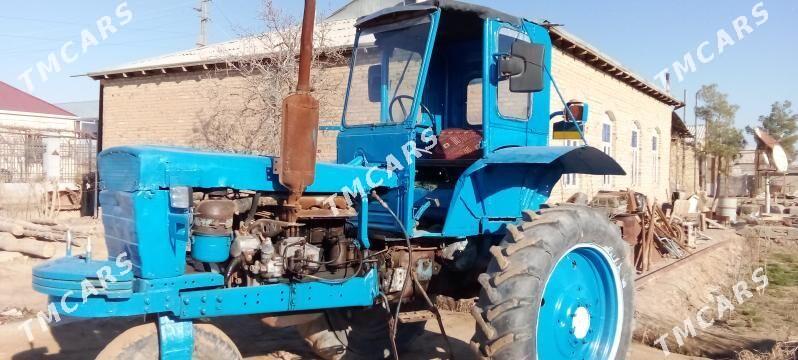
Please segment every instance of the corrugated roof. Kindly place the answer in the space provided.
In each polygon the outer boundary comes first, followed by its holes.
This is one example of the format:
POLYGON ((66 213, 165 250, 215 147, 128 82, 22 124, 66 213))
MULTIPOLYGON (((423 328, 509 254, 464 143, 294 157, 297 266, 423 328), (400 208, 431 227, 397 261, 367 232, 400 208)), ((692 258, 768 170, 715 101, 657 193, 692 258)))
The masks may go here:
POLYGON ((671 131, 672 135, 686 138, 689 137, 694 137, 684 122, 678 114, 674 111, 672 112, 671 131))
POLYGON ((692 134, 694 134, 695 141, 699 144, 703 144, 706 134, 706 127, 703 123, 698 125, 689 125, 687 126, 689 130, 692 134))
MULTIPOLYGON (((258 57, 264 57, 276 50, 272 44, 276 42, 272 34, 265 34, 237 39, 220 43, 136 61, 111 68, 89 73, 87 75, 95 79, 99 79, 113 75, 145 75, 149 72, 157 73, 172 68, 190 67, 223 63, 231 59, 236 59, 258 57)), ((324 22, 316 26, 320 29, 325 33, 325 45, 331 47, 347 47, 353 45, 355 34, 354 19, 324 22)))
POLYGON ((67 111, 36 97, 14 87, 4 82, 0 81, 0 111, 8 111, 51 115, 71 117, 74 117, 75 115, 67 111))
POLYGON ((367 1, 359 0, 352 0, 331 14, 327 19, 332 21, 354 19, 364 15, 373 13, 382 9, 404 3, 404 0, 371 0, 367 1))

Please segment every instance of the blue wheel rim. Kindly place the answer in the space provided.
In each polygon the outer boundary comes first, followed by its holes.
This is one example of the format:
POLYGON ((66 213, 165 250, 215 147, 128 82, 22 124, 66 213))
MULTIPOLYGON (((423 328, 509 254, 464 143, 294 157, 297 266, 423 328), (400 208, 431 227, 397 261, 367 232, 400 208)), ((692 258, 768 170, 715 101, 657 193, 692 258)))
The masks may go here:
POLYGON ((611 359, 617 351, 620 326, 619 321, 622 312, 620 299, 619 280, 609 257, 604 251, 594 246, 579 246, 571 249, 557 262, 546 283, 539 311, 536 329, 537 343, 537 358, 542 360, 557 359, 611 359))

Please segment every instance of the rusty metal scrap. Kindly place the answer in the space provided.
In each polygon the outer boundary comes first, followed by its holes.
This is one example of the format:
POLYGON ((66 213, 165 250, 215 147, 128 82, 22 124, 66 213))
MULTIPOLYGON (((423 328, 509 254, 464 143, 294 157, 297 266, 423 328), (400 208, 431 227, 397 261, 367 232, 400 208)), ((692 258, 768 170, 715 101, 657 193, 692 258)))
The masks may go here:
POLYGON ((642 272, 648 271, 652 263, 652 255, 658 255, 662 258, 667 257, 681 258, 690 253, 687 247, 687 237, 681 224, 681 219, 674 216, 667 216, 657 201, 649 202, 645 195, 628 189, 624 191, 601 192, 594 197, 590 203, 592 207, 604 209, 608 215, 622 230, 622 237, 634 250, 634 262, 637 269, 642 272))

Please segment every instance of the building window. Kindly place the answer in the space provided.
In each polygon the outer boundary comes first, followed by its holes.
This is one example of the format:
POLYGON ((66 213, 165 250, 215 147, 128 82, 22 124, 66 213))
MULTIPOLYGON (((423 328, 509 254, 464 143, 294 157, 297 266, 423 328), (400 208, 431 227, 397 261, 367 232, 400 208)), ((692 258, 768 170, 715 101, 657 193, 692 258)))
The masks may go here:
POLYGON ((466 116, 467 124, 477 126, 483 124, 482 115, 482 77, 473 79, 467 84, 466 95, 466 116))
MULTIPOLYGON (((611 157, 612 155, 612 125, 608 123, 604 123, 602 126, 602 151, 606 154, 611 157)), ((602 184, 606 187, 612 186, 612 180, 610 175, 604 175, 602 180, 602 184)))
POLYGON ((633 129, 631 133, 631 137, 630 142, 632 154, 631 175, 631 184, 634 186, 639 185, 640 181, 640 168, 639 145, 639 130, 633 129))
MULTIPOLYGON (((563 174, 563 183, 564 185, 569 187, 573 187, 577 186, 577 174, 573 173, 563 174)), ((565 146, 571 146, 575 147, 580 146, 580 142, 577 140, 565 140, 565 146)))
POLYGON ((658 137, 653 135, 651 147, 652 151, 652 157, 653 175, 655 179, 655 183, 658 184, 660 183, 660 175, 659 177, 660 171, 659 157, 658 148, 658 137))

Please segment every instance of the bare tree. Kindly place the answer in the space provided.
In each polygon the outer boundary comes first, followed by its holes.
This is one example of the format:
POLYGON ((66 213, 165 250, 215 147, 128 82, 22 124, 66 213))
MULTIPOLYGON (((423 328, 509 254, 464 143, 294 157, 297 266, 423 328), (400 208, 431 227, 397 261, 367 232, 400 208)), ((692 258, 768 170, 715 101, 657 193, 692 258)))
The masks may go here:
MULTIPOLYGON (((271 0, 263 0, 263 7, 260 17, 265 27, 265 32, 255 35, 243 35, 236 41, 220 47, 225 65, 215 67, 206 74, 207 80, 216 81, 230 77, 237 77, 232 81, 225 81, 224 86, 210 86, 204 95, 208 105, 198 113, 200 121, 195 130, 195 143, 217 150, 268 155, 278 155, 280 144, 280 126, 282 118, 282 99, 295 89, 297 80, 300 28, 298 19, 278 9, 271 0)), ((344 63, 346 59, 341 46, 335 46, 333 39, 329 39, 330 27, 322 23, 317 26, 314 36, 315 49, 312 67, 314 94, 319 101, 321 109, 342 100, 334 96, 343 84, 340 76, 326 76, 330 68, 344 63)))
POLYGON ((703 104, 696 106, 695 111, 698 118, 703 120, 706 125, 706 132, 703 152, 713 157, 713 196, 720 196, 721 176, 725 176, 725 194, 729 193, 728 178, 733 160, 739 156, 740 151, 745 147, 746 143, 741 130, 735 127, 734 122, 739 106, 728 102, 728 95, 719 91, 717 84, 702 86, 698 94, 698 98, 703 104))

